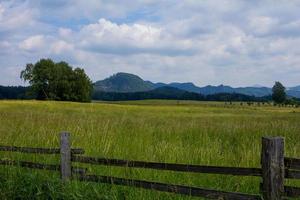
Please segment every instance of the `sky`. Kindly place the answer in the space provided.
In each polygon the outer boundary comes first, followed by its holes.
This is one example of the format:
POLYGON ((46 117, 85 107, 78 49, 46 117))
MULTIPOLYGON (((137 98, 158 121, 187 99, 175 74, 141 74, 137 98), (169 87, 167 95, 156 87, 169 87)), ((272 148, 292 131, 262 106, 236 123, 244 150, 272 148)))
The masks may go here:
POLYGON ((84 68, 89 77, 94 81, 100 80, 118 72, 125 72, 137 74, 144 79, 156 82, 192 82, 199 86, 224 84, 234 86, 248 86, 257 85, 272 86, 275 81, 280 81, 287 86, 300 85, 300 0, 166 0, 0 0, 0 85, 26 85, 19 77, 20 71, 29 63, 34 63, 43 58, 50 58, 56 61, 65 61, 76 67, 84 68))

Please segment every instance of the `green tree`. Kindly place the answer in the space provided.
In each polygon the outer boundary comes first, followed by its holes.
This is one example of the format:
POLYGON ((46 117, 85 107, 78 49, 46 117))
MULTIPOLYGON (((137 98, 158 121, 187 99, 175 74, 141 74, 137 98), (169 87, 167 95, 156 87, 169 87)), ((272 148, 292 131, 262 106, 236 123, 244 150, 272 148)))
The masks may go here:
POLYGON ((285 87, 279 82, 275 82, 275 84, 272 89, 272 98, 275 103, 284 103, 286 100, 286 96, 285 87))
POLYGON ((62 61, 62 62, 55 63, 50 59, 42 59, 34 64, 27 64, 25 68, 21 73, 20 77, 25 81, 28 81, 31 86, 31 91, 35 94, 37 99, 44 100, 78 101, 79 102, 89 102, 91 99, 92 87, 92 83, 88 76, 85 73, 83 69, 77 68, 73 70, 71 66, 67 63, 62 61))

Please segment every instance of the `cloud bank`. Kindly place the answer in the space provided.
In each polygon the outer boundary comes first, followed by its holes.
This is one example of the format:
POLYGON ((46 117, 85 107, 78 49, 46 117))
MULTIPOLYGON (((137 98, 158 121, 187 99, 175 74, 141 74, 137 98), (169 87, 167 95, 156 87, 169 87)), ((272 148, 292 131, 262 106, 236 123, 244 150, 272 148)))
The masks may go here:
POLYGON ((120 71, 135 73, 148 80, 168 82, 179 81, 193 82, 199 85, 216 84, 228 84, 234 86, 243 86, 257 84, 271 86, 275 80, 282 81, 286 86, 299 85, 300 69, 300 0, 285 1, 281 0, 276 1, 266 0, 260 1, 230 0, 221 1, 215 0, 206 1, 186 0, 182 1, 167 0, 163 1, 153 0, 112 1, 92 0, 85 2, 78 0, 1 0, 0 5, 0 85, 14 85, 23 84, 19 78, 19 73, 27 63, 34 62, 41 58, 48 57, 57 61, 64 60, 75 66, 83 67, 91 78, 95 81, 120 71))

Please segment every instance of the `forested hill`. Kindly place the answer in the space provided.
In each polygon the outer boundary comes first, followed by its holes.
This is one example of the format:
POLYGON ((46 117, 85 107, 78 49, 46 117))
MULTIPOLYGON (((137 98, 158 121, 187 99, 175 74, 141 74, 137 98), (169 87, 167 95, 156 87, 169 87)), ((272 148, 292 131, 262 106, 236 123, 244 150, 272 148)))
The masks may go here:
MULTIPOLYGON (((168 84, 162 83, 153 83, 149 81, 145 81, 141 78, 135 75, 126 73, 118 73, 101 81, 98 81, 93 84, 93 88, 92 100, 105 100, 110 101, 131 100, 154 99, 167 99, 190 100, 221 101, 266 101, 271 100, 271 95, 272 91, 271 88, 263 87, 254 87, 234 88, 226 85, 200 87, 196 86, 192 83, 172 83, 168 84)), ((0 99, 33 99, 36 97, 30 96, 30 87, 14 86, 0 86, 0 99)), ((300 86, 295 86, 297 87, 288 88, 287 91, 288 96, 293 97, 300 97, 300 86)))
MULTIPOLYGON (((212 101, 266 101, 272 99, 269 97, 257 97, 240 94, 232 93, 223 93, 208 95, 207 96, 192 92, 190 92, 176 88, 167 86, 162 87, 151 90, 142 92, 130 92, 126 93, 122 92, 112 92, 94 91, 93 94, 92 99, 95 100, 113 101, 132 100, 157 99, 163 99, 186 100, 212 101)), ((30 87, 14 86, 0 86, 0 99, 35 99, 35 97, 30 94, 30 87)))
MULTIPOLYGON (((176 82, 167 84, 165 83, 154 83, 150 81, 146 81, 136 75, 127 73, 118 73, 114 75, 101 81, 94 82, 94 91, 110 92, 114 92, 118 93, 122 92, 124 93, 143 92, 153 90, 164 86, 168 86, 179 89, 204 95, 210 95, 222 93, 241 94, 251 96, 260 97, 269 96, 273 93, 271 88, 261 86, 257 87, 238 87, 236 88, 229 86, 224 85, 214 86, 209 85, 204 87, 199 87, 190 82, 184 83, 180 83, 176 82)), ((300 98, 300 85, 295 87, 287 88, 287 95, 293 97, 300 98)))
POLYGON ((94 83, 94 89, 95 91, 114 92, 133 92, 148 91, 154 88, 152 83, 150 82, 145 81, 139 77, 135 75, 127 73, 118 73, 114 75, 101 81, 98 81, 94 83))
POLYGON ((124 93, 116 92, 112 92, 94 91, 92 99, 94 100, 113 101, 135 100, 156 99, 161 99, 184 100, 188 100, 209 101, 245 101, 250 102, 257 101, 255 102, 267 101, 271 100, 271 96, 261 97, 257 97, 240 94, 232 93, 223 93, 207 95, 207 96, 198 93, 190 92, 167 86, 162 86, 164 87, 157 88, 149 91, 139 92, 124 93))

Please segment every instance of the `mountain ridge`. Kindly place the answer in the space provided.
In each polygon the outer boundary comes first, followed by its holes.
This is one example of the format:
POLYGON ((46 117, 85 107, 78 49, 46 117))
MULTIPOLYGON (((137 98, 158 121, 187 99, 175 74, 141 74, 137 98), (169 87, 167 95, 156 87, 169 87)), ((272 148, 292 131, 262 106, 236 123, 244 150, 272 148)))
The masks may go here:
MULTIPOLYGON (((268 96, 272 94, 272 89, 268 87, 233 87, 221 84, 217 86, 208 85, 203 87, 196 86, 194 83, 190 82, 178 83, 180 82, 164 83, 162 82, 154 83, 150 81, 146 81, 134 74, 127 73, 123 72, 119 72, 103 80, 97 81, 94 84, 94 91, 115 92, 119 92, 123 93, 130 92, 140 92, 149 91, 161 87, 170 86, 182 90, 186 91, 200 94, 205 95, 211 95, 221 93, 230 93, 228 94, 236 93, 251 96, 259 97, 268 96)), ((287 89, 287 95, 298 98, 300 98, 300 86, 295 86, 287 89)))
POLYGON ((209 101, 231 101, 252 102, 265 102, 270 100, 272 98, 269 96, 261 97, 257 97, 234 93, 230 94, 226 93, 222 93, 209 95, 203 95, 199 93, 190 92, 169 86, 162 86, 149 91, 137 92, 122 93, 114 92, 109 92, 99 91, 93 93, 93 100, 112 101, 122 101, 135 100, 158 99, 183 100, 209 101))

